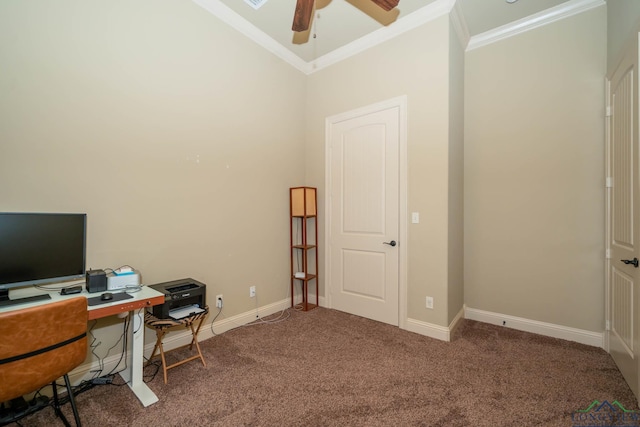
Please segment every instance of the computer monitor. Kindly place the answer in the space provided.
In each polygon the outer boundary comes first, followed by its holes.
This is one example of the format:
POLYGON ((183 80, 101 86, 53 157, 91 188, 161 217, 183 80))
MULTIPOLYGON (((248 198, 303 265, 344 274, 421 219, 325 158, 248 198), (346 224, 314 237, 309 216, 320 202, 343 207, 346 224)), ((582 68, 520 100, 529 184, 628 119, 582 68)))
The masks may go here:
MULTIPOLYGON (((76 213, 0 213, 0 305, 25 302, 38 298, 19 299, 13 300, 9 299, 9 289, 78 279, 84 277, 86 260, 86 214, 76 213)), ((41 298, 49 298, 47 293, 41 298)))

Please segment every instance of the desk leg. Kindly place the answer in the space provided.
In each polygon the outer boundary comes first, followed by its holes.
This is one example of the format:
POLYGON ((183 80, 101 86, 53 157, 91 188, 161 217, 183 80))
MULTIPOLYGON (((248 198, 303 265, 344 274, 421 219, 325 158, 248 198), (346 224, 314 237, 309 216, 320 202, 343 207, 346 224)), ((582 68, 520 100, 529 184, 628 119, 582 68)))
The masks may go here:
POLYGON ((140 401, 146 407, 158 401, 157 397, 149 387, 143 382, 144 354, 144 309, 139 309, 129 313, 131 321, 130 324, 131 329, 130 336, 131 345, 127 363, 128 369, 124 370, 120 374, 140 401))

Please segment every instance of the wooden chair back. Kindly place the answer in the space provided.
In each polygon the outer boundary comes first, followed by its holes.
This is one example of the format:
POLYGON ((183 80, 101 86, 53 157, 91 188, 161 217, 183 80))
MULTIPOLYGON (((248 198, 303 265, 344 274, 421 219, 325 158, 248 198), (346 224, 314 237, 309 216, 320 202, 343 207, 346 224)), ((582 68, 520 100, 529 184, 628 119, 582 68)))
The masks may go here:
POLYGON ((87 353, 87 298, 78 297, 17 310, 8 311, 0 313, 0 402, 4 402, 37 390, 63 376, 78 366, 85 360, 87 353))

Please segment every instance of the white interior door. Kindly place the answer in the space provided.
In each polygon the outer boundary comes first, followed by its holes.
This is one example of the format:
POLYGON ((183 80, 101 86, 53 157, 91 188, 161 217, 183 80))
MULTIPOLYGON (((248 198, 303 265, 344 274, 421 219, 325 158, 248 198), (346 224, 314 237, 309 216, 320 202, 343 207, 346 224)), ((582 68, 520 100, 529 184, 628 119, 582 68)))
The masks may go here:
POLYGON ((399 284, 400 246, 404 243, 400 239, 400 170, 401 116, 403 109, 398 105, 388 106, 378 105, 327 119, 329 178, 328 189, 329 235, 327 241, 328 246, 330 303, 332 308, 394 325, 399 325, 399 284))
POLYGON ((638 53, 637 39, 635 45, 629 49, 609 81, 609 106, 610 110, 609 133, 607 160, 608 189, 608 218, 607 243, 609 254, 608 264, 609 314, 608 348, 611 354, 634 394, 638 397, 639 385, 639 345, 638 336, 640 331, 637 312, 639 292, 638 244, 639 232, 638 157, 638 79, 637 75, 638 53))

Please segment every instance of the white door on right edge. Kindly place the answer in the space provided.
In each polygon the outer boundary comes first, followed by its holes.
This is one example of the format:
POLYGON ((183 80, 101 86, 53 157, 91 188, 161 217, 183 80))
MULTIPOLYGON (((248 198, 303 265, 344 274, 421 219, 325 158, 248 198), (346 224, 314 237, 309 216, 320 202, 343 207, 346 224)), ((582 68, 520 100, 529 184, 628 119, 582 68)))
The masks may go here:
POLYGON ((639 320, 637 311, 639 294, 638 288, 640 270, 638 265, 640 226, 638 159, 638 78, 637 74, 638 54, 637 38, 633 47, 629 49, 611 77, 609 83, 609 104, 610 112, 607 174, 611 183, 608 195, 608 240, 607 245, 610 252, 608 263, 609 295, 609 351, 637 399, 639 391, 639 320))

